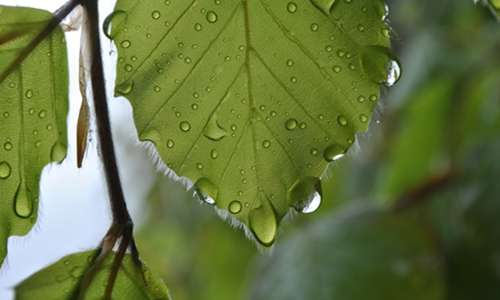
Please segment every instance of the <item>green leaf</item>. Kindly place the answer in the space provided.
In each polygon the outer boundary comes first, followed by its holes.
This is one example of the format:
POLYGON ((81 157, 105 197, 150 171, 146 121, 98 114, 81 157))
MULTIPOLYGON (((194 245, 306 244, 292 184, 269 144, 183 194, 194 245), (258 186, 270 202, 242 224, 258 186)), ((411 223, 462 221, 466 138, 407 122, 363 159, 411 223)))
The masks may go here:
POLYGON ((424 225, 405 216, 385 213, 366 207, 352 205, 347 208, 305 227, 278 245, 273 256, 263 259, 257 274, 253 276, 255 280, 248 299, 272 299, 277 300, 312 299, 325 300, 337 299, 362 300, 366 299, 395 300, 403 299, 412 300, 445 299, 445 278, 440 259, 440 254, 424 225))
MULTIPOLYGON (((89 251, 68 255, 52 265, 34 274, 15 288, 17 300, 27 299, 31 300, 44 299, 73 299, 78 291, 79 285, 85 272, 89 267, 98 250, 89 251)), ((143 299, 147 300, 152 299, 171 299, 167 288, 161 278, 158 277, 155 272, 142 262, 139 267, 135 264, 130 254, 126 254, 118 273, 112 295, 112 299, 129 299, 138 300, 143 299)), ((93 280, 85 295, 85 299, 101 299, 104 293, 113 262, 114 256, 114 251, 103 263, 93 280)))
POLYGON ((384 21, 388 12, 381 0, 295 1, 262 0, 258 1, 142 1, 120 0, 104 25, 106 33, 118 47, 117 75, 115 94, 125 96, 132 104, 139 139, 153 142, 163 162, 180 177, 188 178, 201 189, 200 196, 221 209, 228 211, 224 216, 231 216, 246 225, 262 245, 269 246, 274 242, 279 222, 298 201, 305 200, 307 204, 316 194, 314 188, 330 162, 341 157, 354 142, 356 132, 366 130, 380 92, 380 82, 395 83, 401 70, 389 47, 388 30, 384 21))
MULTIPOLYGON (((66 155, 67 144, 66 121, 68 110, 68 69, 65 37, 61 29, 57 28, 52 34, 41 42, 11 74, 0 83, 0 258, 1 264, 7 252, 6 246, 8 237, 12 235, 24 235, 30 231, 37 219, 39 192, 39 181, 43 167, 51 162, 61 162, 66 155)), ((52 18, 52 14, 46 11, 28 8, 0 6, 0 76, 4 74, 19 55, 52 18)))

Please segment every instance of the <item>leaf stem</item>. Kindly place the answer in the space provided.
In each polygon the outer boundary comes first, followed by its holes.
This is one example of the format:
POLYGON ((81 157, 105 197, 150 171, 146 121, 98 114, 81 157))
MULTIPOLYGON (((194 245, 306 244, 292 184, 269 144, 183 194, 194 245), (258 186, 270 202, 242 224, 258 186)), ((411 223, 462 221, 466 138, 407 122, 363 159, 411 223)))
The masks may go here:
POLYGON ((17 58, 13 62, 4 72, 0 74, 0 83, 4 81, 23 61, 38 45, 41 42, 61 23, 82 0, 70 0, 62 6, 53 14, 53 18, 33 40, 22 50, 17 58))

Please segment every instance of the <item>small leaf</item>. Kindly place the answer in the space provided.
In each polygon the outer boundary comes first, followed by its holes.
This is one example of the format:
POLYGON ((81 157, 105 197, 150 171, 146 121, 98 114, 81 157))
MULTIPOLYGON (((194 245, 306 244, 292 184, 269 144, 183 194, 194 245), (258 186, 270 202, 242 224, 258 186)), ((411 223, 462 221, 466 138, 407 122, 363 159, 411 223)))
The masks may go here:
POLYGON ((125 96, 132 104, 136 128, 142 141, 152 141, 165 164, 179 176, 188 178, 203 190, 202 198, 228 212, 224 214, 245 224, 261 244, 267 247, 273 244, 280 221, 296 203, 305 199, 307 203, 314 194, 314 188, 330 162, 341 157, 354 142, 356 132, 366 130, 374 107, 380 95, 380 83, 392 84, 399 78, 401 70, 398 61, 389 49, 389 32, 385 23, 387 12, 381 0, 309 1, 268 0, 252 1, 144 1, 120 0, 105 23, 105 33, 114 40, 118 50, 117 76, 115 94, 125 96))
MULTIPOLYGON (((58 299, 73 299, 78 292, 78 288, 84 274, 89 267, 98 250, 92 250, 66 256, 52 265, 44 269, 39 271, 24 281, 15 288, 17 300, 58 299)), ((142 262, 139 267, 135 264, 130 254, 126 254, 118 273, 112 295, 112 299, 137 300, 143 299, 147 300, 152 299, 171 299, 168 290, 161 278, 158 277, 155 272, 142 262)), ((85 299, 101 299, 104 293, 115 254, 113 252, 105 261, 97 273, 85 295, 85 299)))
MULTIPOLYGON (((6 255, 7 238, 12 235, 26 235, 36 222, 39 196, 39 181, 43 167, 51 162, 60 162, 65 158, 67 145, 66 120, 68 112, 68 71, 65 36, 61 29, 57 28, 35 48, 13 72, 0 82, 0 232, 0 264, 6 255)), ((0 6, 0 77, 5 77, 6 71, 13 63, 19 55, 52 18, 52 14, 46 11, 28 8, 0 6)))

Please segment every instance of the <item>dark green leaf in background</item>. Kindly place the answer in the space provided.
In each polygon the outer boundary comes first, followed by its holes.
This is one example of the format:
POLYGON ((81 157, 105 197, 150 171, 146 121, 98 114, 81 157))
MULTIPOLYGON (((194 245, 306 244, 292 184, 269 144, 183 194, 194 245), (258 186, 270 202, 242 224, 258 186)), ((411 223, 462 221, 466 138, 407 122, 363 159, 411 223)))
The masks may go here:
MULTIPOLYGON (((66 155, 67 142, 66 121, 68 110, 68 70, 65 38, 61 29, 57 28, 51 35, 41 42, 11 74, 0 83, 0 264, 7 253, 7 238, 12 235, 26 235, 37 220, 39 193, 39 181, 43 167, 52 162, 61 162, 66 155)), ((29 8, 0 6, 0 76, 16 60, 20 53, 34 38, 52 18, 52 14, 46 11, 29 8)))
POLYGON ((393 215, 362 206, 352 205, 334 214, 330 214, 308 226, 301 229, 278 245, 273 256, 263 260, 254 281, 249 299, 297 300, 308 299, 383 300, 442 299, 446 292, 444 276, 438 250, 422 224, 415 223, 412 219, 401 215, 393 215))
POLYGON ((392 84, 399 78, 400 70, 397 60, 389 49, 389 31, 385 23, 387 15, 385 4, 379 0, 331 1, 153 1, 136 1, 120 0, 105 23, 105 30, 118 48, 117 75, 115 93, 126 97, 132 103, 136 128, 141 140, 152 141, 165 164, 179 176, 188 178, 201 189, 200 196, 247 226, 262 245, 269 246, 274 242, 279 222, 293 206, 308 208, 308 201, 320 201, 319 180, 330 162, 341 157, 355 141, 355 133, 367 129, 375 105, 380 95, 380 83, 392 84))

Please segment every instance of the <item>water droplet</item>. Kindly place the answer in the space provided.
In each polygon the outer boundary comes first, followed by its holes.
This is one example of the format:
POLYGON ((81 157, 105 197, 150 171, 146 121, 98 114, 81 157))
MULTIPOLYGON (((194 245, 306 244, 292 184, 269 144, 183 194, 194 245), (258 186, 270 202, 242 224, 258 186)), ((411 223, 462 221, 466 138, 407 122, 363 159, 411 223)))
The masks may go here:
POLYGON ((360 120, 362 123, 366 123, 368 119, 368 117, 366 115, 362 114, 360 116, 360 120))
POLYGON ((347 119, 344 116, 340 115, 337 119, 339 124, 343 126, 346 126, 348 123, 347 119))
POLYGON ((364 96, 360 96, 356 99, 359 100, 357 101, 361 103, 365 101, 365 97, 364 96))
POLYGON ((12 82, 8 85, 12 88, 15 88, 16 84, 13 82, 12 82))
POLYGON ((41 141, 37 141, 36 143, 35 141, 35 145, 34 143, 35 147, 39 148, 40 146, 41 148, 41 143, 42 145, 41 141))
POLYGON ((266 107, 265 105, 261 105, 260 108, 261 111, 263 111, 267 108, 266 107))
POLYGON ((28 112, 29 112, 30 115, 33 115, 35 113, 35 109, 34 108, 30 108, 28 112))
POLYGON ((321 113, 319 116, 318 114, 318 119, 321 120, 323 120, 324 117, 321 113))
POLYGON ((4 149, 8 151, 12 149, 13 146, 12 145, 10 142, 6 142, 4 145, 4 149))
POLYGON ((365 28, 364 26, 360 24, 361 25, 358 25, 357 29, 359 30, 357 31, 363 32, 365 28))
POLYGON ((0 179, 5 179, 9 177, 11 173, 11 169, 10 165, 6 161, 2 161, 1 163, 0 161, 0 179))
POLYGON ((270 113, 271 117, 275 117, 277 114, 277 112, 275 111, 273 111, 270 113))
POLYGON ((168 139, 167 142, 167 147, 170 148, 174 147, 175 144, 173 140, 172 139, 168 139))
POLYGON ((296 128, 298 124, 297 120, 296 120, 292 118, 290 119, 288 119, 285 123, 285 128, 288 130, 292 130, 296 129, 296 128))
POLYGON ((209 204, 215 204, 215 200, 213 199, 217 199, 218 193, 218 189, 209 179, 205 178, 201 178, 195 183, 196 191, 196 192, 201 200, 209 204))
POLYGON ((159 11, 153 11, 153 13, 151 15, 152 18, 156 20, 160 18, 161 15, 159 11))
POLYGON ((240 212, 242 208, 242 206, 240 202, 236 200, 234 200, 229 204, 228 209, 232 214, 236 214, 240 212))
POLYGON ((48 124, 46 127, 47 130, 51 130, 53 128, 52 124, 48 124))
POLYGON ((118 96, 123 95, 127 95, 131 92, 133 88, 134 82, 133 80, 128 80, 123 83, 116 86, 115 89, 115 95, 118 96))
POLYGON ((123 48, 129 48, 131 46, 131 42, 129 40, 125 40, 121 42, 120 46, 123 48))
POLYGON ((208 11, 206 15, 206 17, 207 21, 211 23, 215 23, 216 22, 218 18, 217 14, 213 11, 208 11))
POLYGON ((312 23, 310 27, 311 31, 315 32, 319 29, 319 25, 316 23, 312 23))
POLYGON ((216 149, 212 149, 210 155, 211 153, 211 158, 214 159, 216 159, 218 156, 218 151, 217 153, 216 149))
POLYGON ((138 59, 137 58, 136 56, 131 56, 131 58, 130 58, 132 62, 134 62, 138 59))
POLYGON ((345 55, 345 51, 341 50, 338 50, 337 52, 337 56, 340 58, 344 57, 345 55))
POLYGON ((159 86, 155 86, 154 89, 155 92, 157 92, 161 91, 161 88, 159 86))
POLYGON ((305 122, 301 122, 299 125, 300 130, 301 129, 303 129, 307 128, 307 124, 305 122))
POLYGON ((345 154, 345 150, 342 148, 337 144, 333 144, 325 149, 323 155, 326 161, 328 161, 328 162, 340 159, 345 154))
POLYGON ((57 142, 52 146, 51 151, 51 161, 60 163, 66 156, 67 147, 61 143, 59 142, 57 142))
POLYGON ((10 114, 8 112, 4 112, 3 116, 6 118, 8 118, 10 114))
POLYGON ((132 65, 128 64, 127 63, 124 67, 125 71, 130 72, 134 69, 133 68, 132 65))
POLYGON ((318 191, 314 191, 312 195, 311 194, 310 199, 308 199, 300 201, 294 205, 294 207, 298 212, 306 214, 311 213, 317 210, 319 207, 321 203, 322 198, 319 192, 318 191))
POLYGON ((213 114, 209 121, 207 123, 205 127, 203 132, 204 136, 211 140, 216 141, 218 141, 225 137, 228 134, 226 130, 219 125, 217 115, 213 114))
POLYGON ((267 198, 261 198, 262 205, 257 208, 251 210, 248 217, 249 221, 249 225, 250 229, 260 244, 266 247, 270 247, 274 242, 277 231, 278 226, 276 213, 272 205, 267 198))
POLYGON ((190 130, 191 126, 189 122, 185 121, 184 121, 180 123, 180 129, 185 132, 188 132, 190 130))
POLYGON ((348 65, 349 69, 354 70, 355 69, 355 65, 351 63, 348 65))
POLYGON ((291 77, 290 80, 293 84, 294 83, 298 80, 294 77, 291 77))
POLYGON ((374 94, 373 94, 369 97, 370 101, 374 102, 379 98, 374 94))
POLYGON ((126 15, 126 12, 122 10, 116 10, 106 17, 106 18, 103 23, 103 29, 104 33, 109 39, 113 39, 117 34, 119 32, 123 30, 123 22, 121 22, 126 15), (115 26, 119 26, 121 27, 116 27, 113 31, 112 29, 110 25, 111 25, 112 22, 115 26))
POLYGON ((265 148, 269 148, 271 143, 269 142, 271 141, 265 140, 262 142, 262 146, 265 148))
POLYGON ((389 30, 386 28, 382 28, 380 31, 381 35, 383 35, 385 37, 389 37, 389 30))
POLYGON ((382 83, 388 86, 395 84, 399 79, 401 75, 401 66, 399 60, 389 48, 381 46, 365 46, 359 58, 361 70, 367 77, 371 81, 375 83, 382 83))
POLYGON ((313 155, 317 155, 318 151, 316 148, 312 148, 310 151, 310 154, 313 155))
POLYGON ((196 164, 197 169, 201 170, 202 168, 203 170, 203 164, 199 163, 196 164))
POLYGON ((335 73, 339 73, 341 71, 341 67, 339 66, 333 66, 332 69, 335 73))
POLYGON ((21 182, 16 192, 14 202, 14 208, 16 215, 22 218, 28 218, 32 214, 33 208, 32 197, 31 193, 27 188, 24 182, 21 182))
POLYGON ((331 52, 333 48, 332 47, 328 45, 328 46, 325 47, 325 51, 330 52, 331 52))
POLYGON ((32 98, 33 96, 33 91, 30 89, 28 89, 25 94, 26 97, 28 98, 32 98))
POLYGON ((286 65, 290 67, 293 66, 294 62, 294 61, 290 59, 288 60, 287 60, 286 64, 288 64, 286 65))
POLYGON ((70 275, 74 278, 79 278, 85 273, 86 269, 86 268, 78 266, 76 266, 70 271, 70 275))
POLYGON ((202 25, 200 23, 196 23, 194 27, 196 31, 200 31, 202 29, 202 25))
POLYGON ((194 102, 191 106, 191 107, 193 110, 197 110, 198 109, 198 105, 195 103, 194 102))
POLYGON ((237 127, 234 123, 232 126, 231 124, 231 129, 232 131, 236 131, 237 129, 237 127))
POLYGON ((287 10, 291 13, 293 13, 297 11, 297 5, 293 2, 289 2, 287 6, 287 10))
POLYGON ((39 114, 39 117, 43 119, 44 118, 46 117, 47 113, 45 110, 41 110, 39 114))

